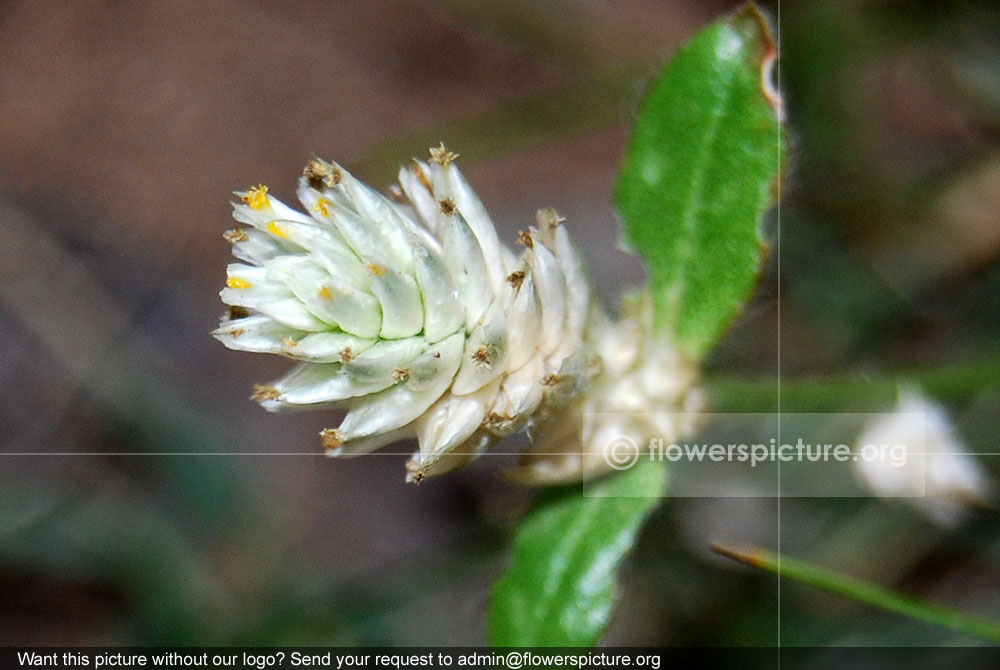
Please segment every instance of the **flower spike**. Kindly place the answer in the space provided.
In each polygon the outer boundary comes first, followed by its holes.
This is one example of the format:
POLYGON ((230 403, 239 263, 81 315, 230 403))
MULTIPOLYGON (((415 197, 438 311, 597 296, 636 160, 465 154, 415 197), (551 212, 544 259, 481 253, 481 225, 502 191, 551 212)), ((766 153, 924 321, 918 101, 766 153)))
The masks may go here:
POLYGON ((580 270, 582 265, 553 211, 539 212, 539 228, 523 233, 526 243, 518 255, 500 243, 489 215, 455 164, 458 155, 441 146, 431 150, 429 162, 416 161, 401 171, 393 199, 384 197, 356 179, 342 166, 315 158, 307 163, 297 191, 305 214, 286 206, 261 185, 239 195, 233 217, 245 226, 226 234, 240 263, 230 264, 221 298, 232 308, 213 335, 230 349, 281 354, 300 363, 277 381, 259 386, 252 397, 269 411, 340 407, 349 409, 340 425, 320 433, 330 455, 361 454, 401 438, 416 437, 420 446, 407 465, 407 479, 413 482, 449 469, 479 454, 497 438, 522 428, 546 405, 553 389, 549 379, 570 374, 566 362, 583 356, 584 327, 590 304, 589 288, 580 270))

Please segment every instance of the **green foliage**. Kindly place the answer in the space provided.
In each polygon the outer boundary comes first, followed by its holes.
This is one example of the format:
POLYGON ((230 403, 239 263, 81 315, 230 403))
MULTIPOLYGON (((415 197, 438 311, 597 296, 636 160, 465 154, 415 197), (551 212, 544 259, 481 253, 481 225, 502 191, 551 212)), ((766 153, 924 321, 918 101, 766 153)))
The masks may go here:
MULTIPOLYGON (((647 260, 660 334, 672 337, 689 357, 701 358, 747 299, 759 271, 763 248, 759 219, 773 200, 781 162, 780 104, 767 78, 778 53, 762 16, 751 6, 734 16, 705 28, 675 57, 654 84, 641 109, 617 189, 616 202, 624 218, 626 240, 647 260)), ((494 645, 593 645, 607 625, 613 608, 616 566, 632 546, 641 523, 665 488, 664 470, 647 463, 597 484, 608 493, 602 497, 584 497, 579 489, 557 492, 541 500, 518 533, 511 569, 498 583, 493 594, 490 639, 494 645)))
POLYGON ((564 488, 548 492, 522 524, 516 539, 510 571, 495 585, 491 600, 490 643, 496 646, 587 646, 595 644, 610 619, 614 603, 617 566, 633 544, 644 519, 658 503, 666 488, 666 473, 661 464, 644 461, 635 467, 586 487, 564 488))
POLYGON ((699 359, 713 345, 747 299, 757 280, 764 248, 760 233, 760 217, 775 199, 782 156, 780 113, 768 80, 777 52, 763 17, 751 6, 731 18, 708 26, 680 51, 654 83, 640 110, 616 192, 616 203, 624 219, 624 240, 647 261, 658 327, 667 330, 686 354, 699 359))

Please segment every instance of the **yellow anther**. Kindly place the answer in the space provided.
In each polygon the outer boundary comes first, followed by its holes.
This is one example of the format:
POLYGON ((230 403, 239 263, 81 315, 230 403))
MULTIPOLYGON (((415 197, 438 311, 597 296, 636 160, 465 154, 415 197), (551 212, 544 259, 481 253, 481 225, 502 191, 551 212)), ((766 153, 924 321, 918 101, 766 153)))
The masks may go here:
POLYGON ((267 224, 267 231, 274 236, 284 239, 287 238, 287 229, 279 224, 275 221, 272 221, 267 224))
POLYGON ((333 296, 331 291, 329 287, 324 285, 318 291, 318 295, 324 299, 331 300, 333 296))
POLYGON ((241 228, 231 230, 224 232, 224 239, 232 244, 248 241, 249 238, 245 230, 241 228))
POLYGON ((254 210, 259 210, 268 206, 269 202, 267 194, 269 189, 263 184, 259 184, 258 186, 252 187, 242 199, 247 204, 254 210))
POLYGON ((480 345, 473 353, 471 358, 479 365, 484 366, 489 366, 490 364, 491 353, 489 348, 485 345, 480 345))
POLYGON ((441 212, 447 216, 451 216, 457 211, 457 207, 454 201, 449 198, 444 198, 439 203, 441 212))
POLYGON ((253 392, 251 399, 258 402, 277 399, 282 393, 276 388, 272 386, 262 385, 254 385, 253 392))
POLYGON ((329 210, 333 205, 333 203, 325 198, 321 197, 317 201, 312 210, 313 211, 319 213, 323 216, 326 217, 330 216, 329 210))
POLYGON ((442 142, 437 148, 430 148, 430 162, 435 162, 445 167, 458 158, 459 154, 449 151, 442 142))
POLYGON ((318 159, 312 159, 307 165, 303 173, 307 181, 311 187, 318 191, 323 191, 324 185, 332 188, 341 182, 343 178, 341 171, 336 167, 329 165, 318 159))
POLYGON ((369 272, 376 276, 381 277, 387 274, 388 270, 384 267, 375 263, 369 263, 366 267, 369 272))
POLYGON ((232 276, 228 276, 226 282, 227 287, 235 289, 246 289, 251 287, 252 283, 246 280, 232 276))
POLYGON ((298 346, 298 342, 289 337, 284 339, 283 344, 286 348, 292 348, 298 346))
POLYGON ((324 178, 330 174, 329 167, 317 159, 311 159, 307 165, 303 173, 311 187, 320 191, 323 187, 324 178))
POLYGON ((343 437, 338 429, 326 428, 319 433, 324 447, 329 451, 337 449, 343 442, 343 437))

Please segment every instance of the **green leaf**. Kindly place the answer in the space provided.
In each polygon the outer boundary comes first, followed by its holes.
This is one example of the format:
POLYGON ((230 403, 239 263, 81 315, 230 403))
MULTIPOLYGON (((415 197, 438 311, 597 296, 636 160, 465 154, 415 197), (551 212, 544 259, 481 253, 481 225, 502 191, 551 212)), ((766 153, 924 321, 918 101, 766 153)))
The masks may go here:
POLYGON ((616 204, 624 219, 624 243, 642 255, 648 266, 658 328, 673 337, 684 353, 699 359, 717 341, 754 288, 765 248, 760 233, 760 217, 776 197, 783 151, 779 101, 768 80, 778 53, 764 18, 751 4, 734 16, 706 27, 682 48, 654 82, 641 107, 615 194, 616 204))
POLYGON ((771 572, 783 577, 806 584, 901 615, 995 642, 1000 642, 1000 622, 954 610, 894 592, 860 580, 833 572, 812 564, 755 547, 739 549, 721 545, 713 545, 713 550, 720 554, 750 566, 771 572))
POLYGON ((642 461, 633 468, 587 486, 557 489, 547 492, 522 524, 516 537, 512 562, 507 572, 496 584, 492 593, 489 631, 490 643, 495 646, 590 646, 595 644, 610 619, 614 604, 617 566, 634 543, 639 529, 647 514, 658 504, 666 489, 666 472, 660 463, 642 461))

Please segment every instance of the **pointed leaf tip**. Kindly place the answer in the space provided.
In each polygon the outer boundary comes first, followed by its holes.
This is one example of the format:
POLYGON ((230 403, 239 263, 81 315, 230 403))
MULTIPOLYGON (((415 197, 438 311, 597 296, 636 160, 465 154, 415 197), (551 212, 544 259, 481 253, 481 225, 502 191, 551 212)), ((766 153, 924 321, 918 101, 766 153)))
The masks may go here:
POLYGON ((719 338, 737 314, 755 286, 766 248, 760 232, 761 218, 777 196, 784 149, 781 126, 784 111, 780 93, 771 80, 779 52, 766 20, 755 6, 748 5, 730 17, 707 26, 682 48, 655 80, 641 106, 615 193, 615 201, 624 221, 624 243, 642 255, 647 262, 658 326, 690 357, 700 359, 719 338))

